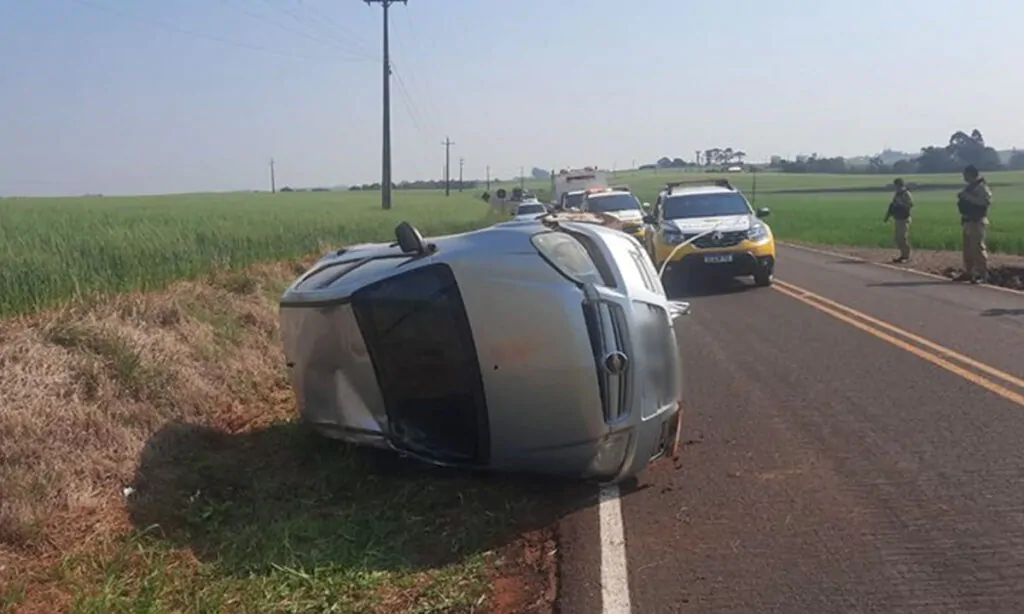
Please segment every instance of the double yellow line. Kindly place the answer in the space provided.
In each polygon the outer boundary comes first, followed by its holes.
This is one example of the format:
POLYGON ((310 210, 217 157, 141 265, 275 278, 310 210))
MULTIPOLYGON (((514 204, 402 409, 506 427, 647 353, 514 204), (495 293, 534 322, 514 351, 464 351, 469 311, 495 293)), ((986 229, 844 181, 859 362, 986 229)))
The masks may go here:
POLYGON ((776 280, 773 286, 776 290, 869 334, 887 342, 1019 405, 1024 407, 1024 394, 1006 386, 1008 385, 1024 392, 1024 380, 883 321, 789 283, 776 280))

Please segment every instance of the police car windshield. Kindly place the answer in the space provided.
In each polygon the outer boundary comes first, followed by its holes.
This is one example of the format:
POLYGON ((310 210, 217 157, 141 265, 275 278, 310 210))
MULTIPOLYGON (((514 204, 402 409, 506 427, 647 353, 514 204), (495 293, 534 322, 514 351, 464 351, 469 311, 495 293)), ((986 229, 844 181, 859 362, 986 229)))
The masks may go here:
POLYGON ((527 214, 542 213, 546 212, 542 204, 523 204, 518 206, 517 213, 518 215, 527 214))
POLYGON ((669 196, 664 200, 664 219, 694 218, 733 215, 750 215, 752 210, 742 195, 736 192, 723 192, 719 193, 712 193, 669 196))
POLYGON ((591 196, 587 202, 587 210, 594 212, 607 212, 627 210, 640 210, 641 208, 639 203, 633 195, 628 193, 615 193, 607 195, 591 196))

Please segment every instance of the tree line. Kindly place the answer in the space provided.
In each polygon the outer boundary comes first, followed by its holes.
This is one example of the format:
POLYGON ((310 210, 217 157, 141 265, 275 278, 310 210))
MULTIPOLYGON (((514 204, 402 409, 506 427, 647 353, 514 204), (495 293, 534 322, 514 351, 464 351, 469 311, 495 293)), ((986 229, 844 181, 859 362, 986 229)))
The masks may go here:
POLYGON ((773 157, 770 167, 788 173, 819 173, 840 174, 847 173, 922 174, 953 173, 961 172, 967 165, 973 165, 981 171, 1024 170, 1024 152, 1014 152, 1005 165, 998 151, 987 145, 980 130, 975 129, 968 133, 959 130, 952 134, 946 144, 923 147, 917 156, 888 163, 880 156, 872 156, 864 163, 854 163, 842 157, 821 157, 816 154, 791 160, 773 157))

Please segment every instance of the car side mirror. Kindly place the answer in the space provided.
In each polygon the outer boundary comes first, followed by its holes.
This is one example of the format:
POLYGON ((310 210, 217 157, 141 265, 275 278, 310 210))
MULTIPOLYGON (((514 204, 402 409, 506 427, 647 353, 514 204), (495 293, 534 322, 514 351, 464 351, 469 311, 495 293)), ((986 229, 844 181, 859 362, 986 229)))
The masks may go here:
POLYGON ((769 208, 759 208, 756 212, 756 217, 760 218, 764 218, 770 216, 771 212, 769 208))
POLYGON ((643 222, 646 224, 655 224, 656 222, 656 218, 652 215, 643 215, 643 222))
POLYGON ((425 254, 429 248, 419 231, 406 220, 397 225, 395 231, 397 242, 400 248, 404 253, 417 254, 425 254))

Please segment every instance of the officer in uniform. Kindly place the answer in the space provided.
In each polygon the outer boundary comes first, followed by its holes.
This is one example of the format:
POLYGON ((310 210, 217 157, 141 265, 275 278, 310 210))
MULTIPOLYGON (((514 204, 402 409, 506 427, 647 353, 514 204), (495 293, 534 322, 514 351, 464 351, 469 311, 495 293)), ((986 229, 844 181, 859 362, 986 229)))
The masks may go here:
POLYGON ((911 222, 911 209, 913 205, 912 197, 902 178, 896 178, 893 183, 895 192, 884 219, 885 223, 892 217, 895 221, 895 243, 900 252, 899 256, 893 259, 893 263, 903 263, 908 261, 910 256, 909 229, 911 222))
POLYGON ((963 190, 958 193, 958 207, 961 217, 963 245, 964 274, 957 280, 968 281, 974 284, 987 282, 987 265, 988 257, 986 243, 987 230, 989 225, 988 212, 991 203, 992 193, 985 179, 974 165, 968 165, 963 172, 963 178, 967 184, 963 190))

